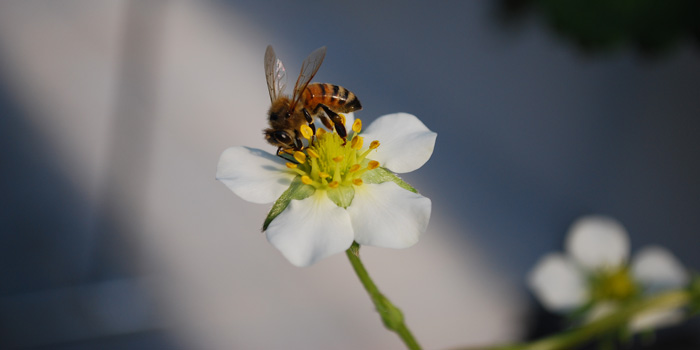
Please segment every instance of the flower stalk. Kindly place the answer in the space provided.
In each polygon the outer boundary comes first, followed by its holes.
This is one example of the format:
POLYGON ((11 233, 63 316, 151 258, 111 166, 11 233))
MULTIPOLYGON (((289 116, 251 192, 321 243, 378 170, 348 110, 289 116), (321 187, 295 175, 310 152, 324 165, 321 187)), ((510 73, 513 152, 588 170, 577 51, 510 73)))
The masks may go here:
POLYGON ((381 293, 370 277, 359 256, 359 244, 354 241, 350 248, 346 250, 346 254, 353 268, 364 287, 368 293, 381 317, 386 328, 397 333, 408 349, 415 350, 422 349, 404 322, 403 314, 400 309, 393 305, 390 300, 381 293))
POLYGON ((571 349, 577 346, 582 345, 616 331, 628 325, 629 321, 635 317, 653 311, 683 308, 689 306, 693 300, 693 294, 688 289, 679 289, 665 292, 640 300, 625 307, 621 308, 606 316, 577 328, 527 343, 477 348, 468 348, 472 350, 560 350, 571 349))

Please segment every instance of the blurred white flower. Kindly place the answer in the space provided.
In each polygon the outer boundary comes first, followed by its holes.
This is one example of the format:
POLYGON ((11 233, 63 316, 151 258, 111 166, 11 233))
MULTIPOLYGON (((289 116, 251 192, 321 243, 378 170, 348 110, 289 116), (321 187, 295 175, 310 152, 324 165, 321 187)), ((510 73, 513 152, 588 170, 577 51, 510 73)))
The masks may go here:
MULTIPOLYGON (((263 227, 267 239, 295 266, 308 266, 325 257, 345 251, 355 240, 358 244, 392 248, 406 248, 416 243, 420 234, 426 230, 431 210, 431 201, 417 193, 414 189, 391 172, 404 173, 418 169, 431 157, 437 134, 429 130, 416 116, 403 113, 381 116, 363 132, 360 119, 354 121, 346 143, 335 133, 319 129, 314 144, 290 156, 290 162, 261 150, 238 146, 225 150, 220 157, 216 177, 243 199, 256 203, 275 203, 263 227)), ((346 120, 354 120, 351 113, 346 120)))
MULTIPOLYGON (((619 222, 612 218, 601 216, 587 216, 579 219, 572 225, 566 239, 566 253, 551 253, 541 258, 528 276, 528 284, 535 295, 549 311, 561 313, 585 310, 583 314, 584 320, 589 321, 603 316, 615 310, 617 306, 639 297, 664 290, 684 286, 689 280, 688 273, 671 253, 662 247, 654 246, 645 247, 635 254, 629 263, 629 238, 626 230, 619 222)), ((678 309, 665 309, 637 315, 629 324, 630 330, 635 331, 656 328, 678 322, 682 315, 678 309)))

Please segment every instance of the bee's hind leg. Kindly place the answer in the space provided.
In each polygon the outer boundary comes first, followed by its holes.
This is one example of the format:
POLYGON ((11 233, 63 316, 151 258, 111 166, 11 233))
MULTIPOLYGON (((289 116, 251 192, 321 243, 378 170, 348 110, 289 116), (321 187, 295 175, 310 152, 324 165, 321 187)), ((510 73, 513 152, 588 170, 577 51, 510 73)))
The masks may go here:
POLYGON ((333 130, 334 128, 333 123, 331 120, 327 115, 323 114, 320 114, 318 115, 322 122, 324 126, 330 130, 333 130))
POLYGON ((345 126, 343 123, 343 118, 335 112, 331 110, 328 106, 319 103, 318 107, 322 108, 328 117, 330 118, 334 125, 335 129, 339 136, 345 140, 347 138, 347 134, 345 126))

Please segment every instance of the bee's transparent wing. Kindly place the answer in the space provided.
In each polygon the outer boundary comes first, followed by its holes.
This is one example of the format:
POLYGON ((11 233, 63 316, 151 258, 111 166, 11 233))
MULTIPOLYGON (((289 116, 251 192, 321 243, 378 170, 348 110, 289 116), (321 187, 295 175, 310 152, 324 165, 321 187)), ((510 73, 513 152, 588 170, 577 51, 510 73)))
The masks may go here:
POLYGON ((274 50, 272 46, 268 45, 265 53, 264 62, 265 73, 266 77, 268 90, 270 95, 271 101, 274 102, 286 88, 287 77, 286 76, 286 71, 281 61, 277 58, 274 50))
POLYGON ((320 67, 325 57, 326 51, 326 46, 317 49, 310 54, 303 62, 300 74, 295 84, 292 100, 292 108, 298 102, 303 92, 306 88, 311 80, 315 75, 320 67))

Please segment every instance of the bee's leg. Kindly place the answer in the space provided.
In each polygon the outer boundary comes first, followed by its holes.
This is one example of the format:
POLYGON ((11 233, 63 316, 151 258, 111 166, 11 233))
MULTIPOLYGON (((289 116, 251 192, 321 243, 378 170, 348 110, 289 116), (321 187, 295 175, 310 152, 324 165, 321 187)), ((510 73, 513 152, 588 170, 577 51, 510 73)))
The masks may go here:
POLYGON ((295 129, 294 134, 294 149, 295 151, 299 151, 304 149, 304 146, 301 140, 300 136, 301 136, 299 131, 295 129))
POLYGON ((343 118, 325 105, 319 104, 318 106, 323 109, 326 114, 332 121, 335 127, 336 132, 345 140, 347 136, 347 132, 343 123, 343 118))
MULTIPOLYGON (((312 130, 312 134, 314 137, 316 133, 316 129, 314 123, 313 118, 306 108, 303 108, 302 110, 309 126, 312 130)), ((312 143, 313 141, 313 136, 311 141, 312 143)))
POLYGON ((292 157, 293 158, 289 158, 289 153, 282 147, 278 147, 276 154, 276 156, 277 156, 287 161, 292 162, 296 164, 298 164, 298 162, 292 157))
POLYGON ((330 118, 324 114, 319 114, 319 117, 324 125, 325 126, 330 130, 333 130, 334 128, 333 124, 330 118))
POLYGON ((314 110, 314 114, 318 116, 321 120, 324 126, 330 130, 334 129, 333 123, 329 117, 326 114, 322 113, 319 114, 318 111, 321 107, 323 105, 319 104, 314 110))

